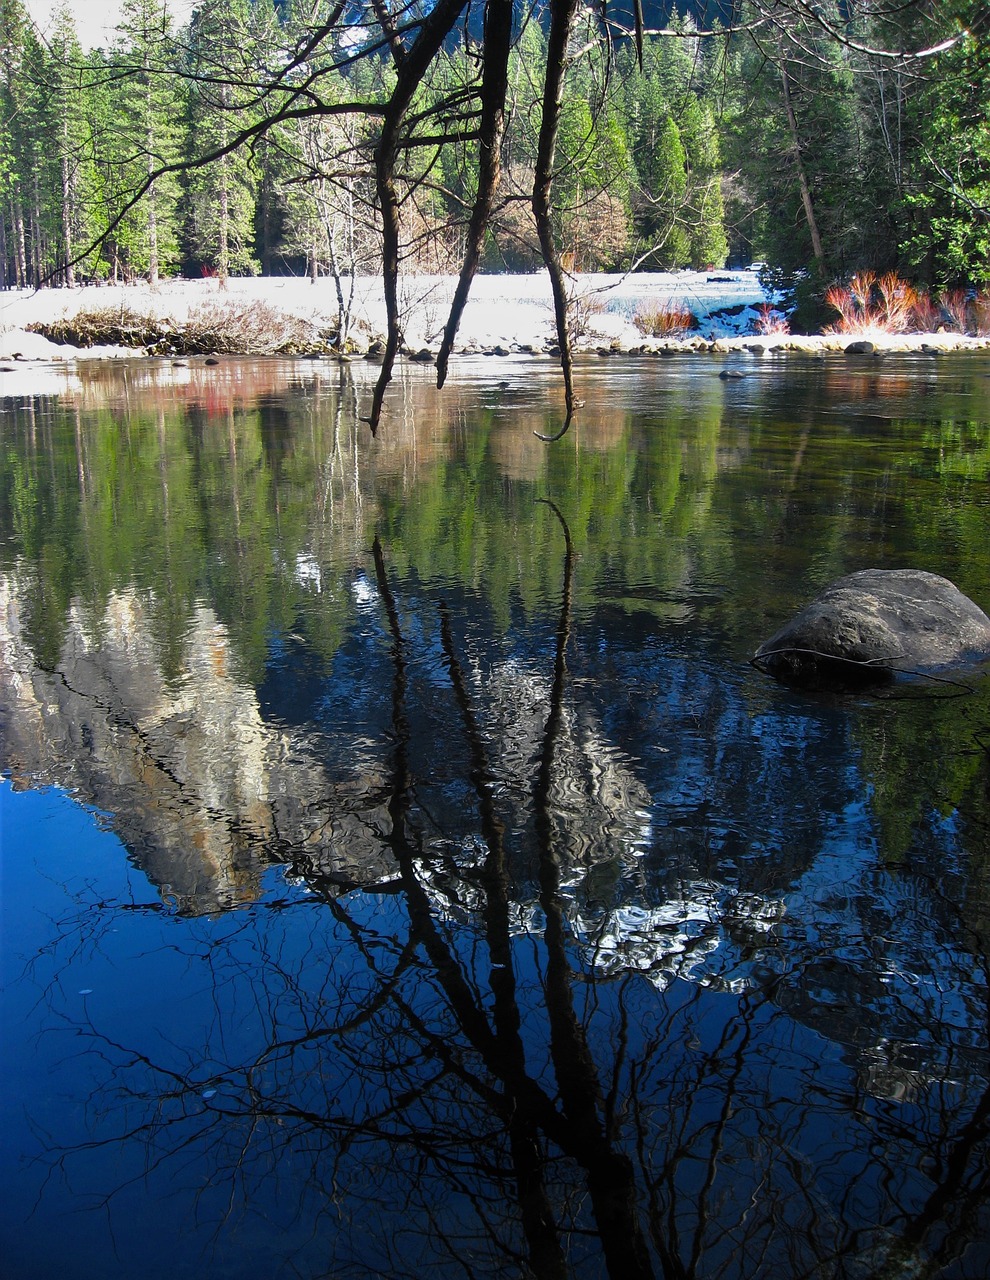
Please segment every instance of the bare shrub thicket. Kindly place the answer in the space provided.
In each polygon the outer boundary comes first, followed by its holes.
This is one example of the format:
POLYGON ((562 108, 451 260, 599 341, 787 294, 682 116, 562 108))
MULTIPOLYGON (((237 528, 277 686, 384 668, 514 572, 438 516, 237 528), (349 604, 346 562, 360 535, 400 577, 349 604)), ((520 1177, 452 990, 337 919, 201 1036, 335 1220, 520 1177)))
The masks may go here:
POLYGON ((140 313, 125 305, 104 305, 82 309, 74 315, 68 315, 47 321, 40 321, 27 325, 28 330, 40 334, 54 343, 85 348, 105 344, 137 349, 144 349, 161 340, 166 333, 170 332, 174 322, 149 314, 140 313))
POLYGON ((281 311, 272 305, 255 300, 235 306, 229 302, 209 301, 191 309, 177 339, 181 344, 176 350, 188 354, 211 351, 218 354, 243 354, 266 355, 305 353, 326 346, 326 340, 310 321, 281 311))
POLYGON ((28 328, 53 342, 84 348, 100 345, 113 345, 158 354, 293 355, 325 350, 336 337, 330 329, 314 326, 313 321, 289 314, 259 300, 237 305, 229 301, 209 301, 191 309, 185 321, 138 312, 125 305, 83 308, 74 315, 32 324, 28 328))

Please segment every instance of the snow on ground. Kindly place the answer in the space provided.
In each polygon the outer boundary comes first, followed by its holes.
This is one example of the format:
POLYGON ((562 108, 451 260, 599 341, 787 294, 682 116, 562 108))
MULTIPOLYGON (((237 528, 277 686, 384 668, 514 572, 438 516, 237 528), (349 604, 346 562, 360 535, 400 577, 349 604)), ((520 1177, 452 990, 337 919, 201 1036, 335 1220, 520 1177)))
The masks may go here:
MULTIPOLYGON (((331 323, 337 311, 334 283, 325 277, 315 284, 300 278, 245 277, 230 280, 226 293, 221 293, 215 280, 165 280, 154 290, 144 284, 0 292, 0 358, 42 359, 74 358, 81 353, 25 332, 28 324, 75 314, 79 309, 120 305, 140 313, 184 319, 190 309, 205 302, 226 300, 233 305, 264 301, 285 312, 331 323)), ((590 333, 631 342, 643 341, 632 320, 636 313, 674 302, 692 311, 706 337, 723 336, 746 328, 753 314, 751 309, 766 299, 754 271, 637 274, 628 276, 587 275, 575 277, 572 294, 590 333), (727 307, 747 309, 734 315, 713 317, 711 313, 727 307)), ((554 325, 549 280, 545 273, 526 275, 481 275, 477 277, 458 332, 458 345, 540 344, 552 339, 554 325)), ((408 345, 435 345, 445 322, 455 284, 455 278, 409 274, 399 283, 408 345)), ((355 283, 356 315, 371 334, 385 331, 385 311, 380 277, 359 278, 355 283)), ((89 357, 107 356, 107 348, 87 348, 82 354, 89 357)))
MULTIPOLYGON (((633 322, 636 315, 670 306, 691 310, 699 326, 688 342, 673 346, 722 351, 746 345, 761 355, 778 348, 814 352, 843 350, 854 338, 866 339, 882 350, 988 349, 990 341, 951 333, 896 335, 879 332, 811 337, 755 336, 756 309, 767 300, 755 270, 649 273, 626 275, 581 275, 572 279, 573 317, 583 323, 585 346, 615 345, 621 349, 641 349, 645 340, 633 322)), ((0 291, 0 361, 58 361, 134 356, 135 350, 112 347, 77 348, 57 345, 27 331, 28 324, 74 314, 80 310, 122 306, 136 313, 183 321, 191 309, 213 302, 244 308, 263 301, 279 311, 311 319, 319 329, 334 328, 337 307, 335 285, 331 279, 244 277, 230 280, 226 292, 212 279, 164 281, 154 291, 145 283, 60 289, 0 291)), ((545 351, 555 334, 549 281, 546 272, 522 275, 481 275, 476 278, 458 333, 455 350, 529 347, 545 351)), ((456 281, 450 276, 407 275, 399 283, 406 347, 437 349, 456 281)), ((355 281, 355 317, 359 324, 358 342, 385 334, 385 311, 380 277, 365 277, 355 281)), ((0 392, 7 391, 15 367, 0 364, 0 392)))

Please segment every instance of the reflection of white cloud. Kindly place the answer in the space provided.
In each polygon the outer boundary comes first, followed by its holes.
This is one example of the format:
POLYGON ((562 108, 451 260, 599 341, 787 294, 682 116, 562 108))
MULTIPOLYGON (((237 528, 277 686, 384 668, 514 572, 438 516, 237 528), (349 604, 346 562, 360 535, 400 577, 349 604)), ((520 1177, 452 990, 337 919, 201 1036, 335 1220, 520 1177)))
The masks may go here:
POLYGON ((357 606, 364 610, 377 607, 379 596, 378 590, 368 579, 364 574, 358 574, 351 582, 351 592, 357 606))
POLYGON ((310 588, 320 593, 322 586, 322 572, 319 563, 311 553, 301 552, 296 557, 294 573, 295 580, 299 585, 310 588))

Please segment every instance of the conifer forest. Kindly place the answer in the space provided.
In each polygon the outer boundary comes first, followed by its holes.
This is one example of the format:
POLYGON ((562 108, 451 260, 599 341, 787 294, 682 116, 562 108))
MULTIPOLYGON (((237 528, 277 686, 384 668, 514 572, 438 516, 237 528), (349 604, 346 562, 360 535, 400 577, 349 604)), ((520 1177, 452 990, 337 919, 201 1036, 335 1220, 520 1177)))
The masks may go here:
POLYGON ((990 22, 982 0, 823 0, 754 0, 670 6, 629 0, 626 8, 562 0, 202 0, 185 25, 175 25, 163 0, 126 0, 113 43, 85 50, 66 8, 42 34, 20 0, 0 0, 0 286, 6 288, 186 276, 309 274, 313 279, 406 271, 459 272, 467 289, 474 271, 700 269, 760 262, 779 285, 799 283, 807 303, 856 271, 893 272, 931 291, 983 287, 990 281, 990 22))

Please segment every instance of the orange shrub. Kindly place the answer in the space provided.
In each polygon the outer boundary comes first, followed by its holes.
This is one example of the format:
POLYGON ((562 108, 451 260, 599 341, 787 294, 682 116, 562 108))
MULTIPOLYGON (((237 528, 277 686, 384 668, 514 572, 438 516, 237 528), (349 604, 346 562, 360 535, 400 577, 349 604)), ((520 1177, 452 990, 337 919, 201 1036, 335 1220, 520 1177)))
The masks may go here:
POLYGON ((871 271, 862 271, 853 275, 846 285, 832 285, 825 293, 825 302, 839 313, 839 320, 824 331, 835 333, 864 333, 872 330, 887 333, 902 333, 913 327, 918 308, 923 306, 922 299, 924 295, 893 271, 878 275, 871 271))
POLYGON ((756 308, 757 314, 752 323, 753 331, 760 335, 789 334, 790 330, 789 322, 784 314, 780 312, 769 303, 765 302, 756 308))

